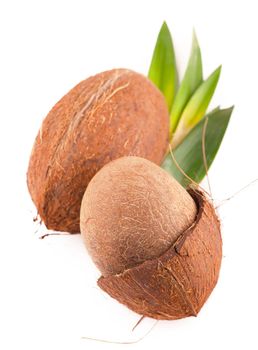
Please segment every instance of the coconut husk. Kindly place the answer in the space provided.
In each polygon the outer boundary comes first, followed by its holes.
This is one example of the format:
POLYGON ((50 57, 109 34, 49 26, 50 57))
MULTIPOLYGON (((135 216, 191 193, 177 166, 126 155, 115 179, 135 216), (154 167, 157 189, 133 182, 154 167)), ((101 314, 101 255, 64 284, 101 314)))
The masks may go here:
POLYGON ((105 277, 101 276, 97 284, 112 297, 116 299, 130 309, 142 315, 158 319, 170 320, 183 318, 189 316, 196 316, 209 296, 216 284, 218 279, 222 255, 222 243, 220 231, 220 223, 213 206, 200 191, 190 191, 190 193, 195 200, 198 208, 198 215, 193 225, 181 235, 173 245, 161 256, 151 260, 148 260, 138 266, 126 270, 119 274, 105 277))
POLYGON ((27 177, 28 187, 39 214, 48 229, 73 233, 80 232, 79 222, 81 201, 86 188, 90 180, 104 165, 117 158, 128 155, 136 155, 150 160, 157 164, 162 161, 168 145, 168 126, 169 122, 168 111, 164 98, 159 90, 145 77, 132 71, 124 69, 115 69, 98 74, 83 81, 76 86, 57 103, 45 118, 35 141, 30 160, 27 177))

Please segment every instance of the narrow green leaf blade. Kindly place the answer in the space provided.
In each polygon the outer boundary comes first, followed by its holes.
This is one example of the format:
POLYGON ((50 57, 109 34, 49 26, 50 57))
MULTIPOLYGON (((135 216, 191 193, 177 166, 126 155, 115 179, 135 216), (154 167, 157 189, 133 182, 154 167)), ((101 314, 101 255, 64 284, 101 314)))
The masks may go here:
MULTIPOLYGON (((176 161, 182 170, 194 181, 198 183, 205 177, 206 173, 203 156, 202 147, 202 136, 204 124, 206 118, 203 118, 191 131, 181 143, 177 147, 173 152, 176 161)), ((205 151, 207 162, 207 167, 210 167, 217 153, 228 125, 233 109, 233 107, 221 110, 220 109, 216 109, 207 115, 208 120, 205 137, 205 151)), ((186 188, 190 182, 188 178, 183 175, 176 165, 169 152, 162 165, 163 170, 164 169, 174 177, 186 188)))
POLYGON ((166 100, 170 112, 170 110, 173 102, 177 87, 178 79, 174 50, 172 39, 169 29, 165 21, 160 30, 157 40, 148 74, 149 79, 158 87, 163 94, 166 100))
POLYGON ((181 84, 175 98, 174 104, 173 104, 170 116, 170 136, 172 136, 175 131, 184 108, 192 95, 202 82, 203 81, 202 68, 202 62, 201 53, 197 38, 195 32, 193 32, 192 45, 191 52, 186 71, 181 84))
POLYGON ((221 69, 221 65, 199 86, 187 104, 183 112, 177 127, 176 131, 172 140, 172 148, 175 148, 184 138, 189 132, 204 116, 217 85, 220 75, 221 69))

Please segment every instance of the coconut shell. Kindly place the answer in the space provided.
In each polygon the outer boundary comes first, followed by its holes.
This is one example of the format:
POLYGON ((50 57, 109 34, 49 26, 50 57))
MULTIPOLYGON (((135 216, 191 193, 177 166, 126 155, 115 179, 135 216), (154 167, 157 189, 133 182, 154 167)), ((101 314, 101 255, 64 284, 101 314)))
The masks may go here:
POLYGON ((141 75, 126 69, 114 69, 89 78, 83 81, 76 86, 55 105, 43 122, 38 134, 31 154, 27 176, 28 188, 42 220, 49 229, 74 233, 80 231, 79 220, 81 201, 86 188, 92 177, 106 164, 112 160, 127 155, 135 155, 140 156, 160 164, 167 149, 169 121, 167 107, 164 98, 160 92, 148 79, 141 75))
POLYGON ((96 265, 104 276, 117 274, 127 269, 140 264, 146 260, 152 259, 164 253, 189 226, 195 221, 197 210, 195 202, 183 187, 171 176, 160 167, 145 159, 138 157, 123 157, 107 164, 96 174, 87 187, 82 201, 80 221, 81 225, 81 232, 88 252, 96 265))
POLYGON ((178 319, 189 316, 196 316, 214 288, 218 279, 222 255, 222 243, 220 231, 220 224, 214 209, 212 205, 201 192, 197 191, 191 193, 197 204, 198 208, 198 214, 195 223, 181 235, 175 243, 161 256, 151 260, 146 261, 138 266, 126 270, 119 274, 99 278, 98 285, 109 295, 139 314, 157 319, 171 320, 178 319))

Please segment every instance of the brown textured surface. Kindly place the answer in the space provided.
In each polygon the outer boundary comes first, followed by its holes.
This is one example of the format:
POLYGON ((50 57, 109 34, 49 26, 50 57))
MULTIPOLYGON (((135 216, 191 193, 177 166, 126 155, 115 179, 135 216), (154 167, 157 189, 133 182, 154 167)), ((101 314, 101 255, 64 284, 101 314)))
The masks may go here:
POLYGON ((35 141, 30 160, 27 177, 28 188, 41 218, 49 229, 72 232, 79 232, 79 221, 80 203, 88 183, 101 167, 112 160, 125 155, 137 155, 148 159, 158 164, 161 162, 167 147, 168 133, 168 111, 163 97, 153 84, 140 74, 124 69, 117 69, 104 72, 83 81, 76 86, 55 105, 45 119, 35 141))
POLYGON ((138 157, 123 157, 107 164, 93 178, 86 189, 81 206, 81 232, 88 251, 94 262, 104 276, 116 274, 145 261, 159 256, 166 251, 187 228, 195 221, 197 210, 195 202, 187 192, 177 181, 161 168, 148 160, 138 157))
POLYGON ((177 319, 189 316, 196 316, 214 288, 218 279, 222 255, 222 244, 220 232, 220 224, 213 207, 200 192, 194 192, 193 196, 198 204, 199 210, 195 224, 179 237, 176 243, 164 254, 158 258, 147 261, 136 267, 127 270, 120 274, 106 277, 101 277, 98 281, 98 285, 111 296, 134 311, 142 315, 158 319, 177 319))

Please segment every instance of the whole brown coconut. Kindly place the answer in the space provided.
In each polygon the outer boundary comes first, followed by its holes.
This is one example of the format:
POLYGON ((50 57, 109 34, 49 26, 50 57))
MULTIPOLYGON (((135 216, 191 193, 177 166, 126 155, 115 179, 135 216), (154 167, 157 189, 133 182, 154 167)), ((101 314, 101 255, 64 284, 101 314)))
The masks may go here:
POLYGON ((158 319, 176 319, 197 314, 207 299, 216 284, 220 268, 222 253, 222 246, 219 222, 213 207, 201 192, 197 191, 188 192, 184 189, 168 174, 158 166, 144 159, 137 157, 124 157, 108 164, 95 175, 88 186, 83 198, 81 209, 81 231, 87 248, 93 260, 103 275, 98 281, 98 285, 113 297, 134 311, 140 314, 158 319))
POLYGON ((145 77, 132 71, 124 69, 114 69, 89 78, 78 84, 54 106, 45 119, 36 138, 30 159, 27 177, 28 188, 42 220, 49 229, 74 233, 79 231, 79 217, 81 201, 86 188, 91 179, 107 162, 126 155, 135 155, 144 157, 160 165, 167 148, 168 134, 168 112, 164 98, 155 86, 145 77))

